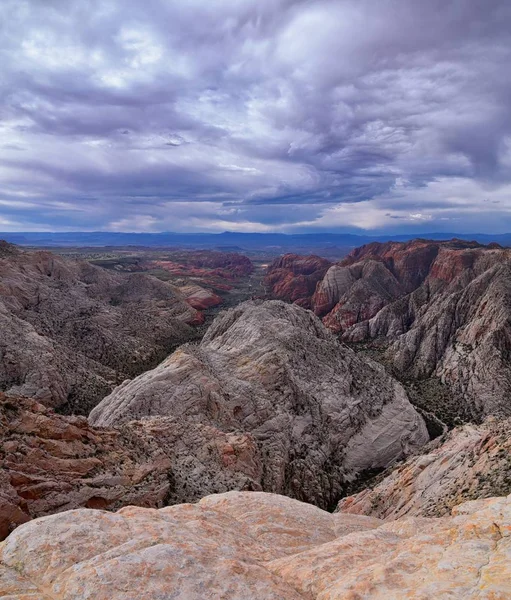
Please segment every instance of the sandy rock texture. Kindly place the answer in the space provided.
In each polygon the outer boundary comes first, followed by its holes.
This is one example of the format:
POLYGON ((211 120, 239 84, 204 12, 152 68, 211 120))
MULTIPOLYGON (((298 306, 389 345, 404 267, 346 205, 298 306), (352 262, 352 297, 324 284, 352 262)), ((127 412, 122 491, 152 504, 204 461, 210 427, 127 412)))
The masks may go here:
POLYGON ((0 545, 0 596, 12 600, 138 600, 142 598, 201 600, 224 598, 231 600, 336 600, 375 599, 504 600, 511 596, 511 499, 504 497, 466 503, 456 508, 452 516, 439 519, 409 517, 386 523, 361 516, 328 513, 307 504, 270 494, 247 492, 232 492, 204 498, 197 504, 184 504, 158 510, 127 507, 114 514, 96 510, 76 510, 35 520, 21 526, 0 545))
POLYGON ((376 363, 360 357, 337 341, 310 311, 279 301, 249 301, 217 316, 200 344, 183 345, 155 369, 119 386, 90 413, 89 421, 96 426, 111 426, 146 417, 172 417, 182 423, 214 428, 230 434, 246 435, 255 440, 261 474, 257 482, 263 490, 287 494, 323 507, 334 506, 346 482, 365 470, 389 465, 426 443, 429 438, 423 421, 409 402, 403 388, 376 363))
POLYGON ((338 506, 338 510, 355 514, 364 514, 386 519, 393 519, 404 516, 441 516, 449 513, 452 508, 464 501, 511 493, 511 420, 490 418, 480 425, 468 424, 457 428, 425 447, 418 456, 411 457, 402 464, 394 468, 377 482, 357 494, 341 500, 338 506))
POLYGON ((197 311, 188 304, 176 288, 155 278, 141 274, 127 274, 108 271, 85 262, 61 258, 49 252, 27 252, 2 242, 0 248, 0 391, 32 397, 49 406, 64 407, 70 412, 85 414, 119 382, 155 365, 177 345, 192 337, 192 330, 187 323, 197 322, 197 311))

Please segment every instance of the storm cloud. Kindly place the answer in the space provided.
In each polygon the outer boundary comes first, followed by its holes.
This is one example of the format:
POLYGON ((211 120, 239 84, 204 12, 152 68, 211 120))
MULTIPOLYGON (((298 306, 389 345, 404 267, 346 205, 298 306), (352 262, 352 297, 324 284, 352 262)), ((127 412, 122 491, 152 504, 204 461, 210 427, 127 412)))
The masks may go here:
POLYGON ((2 0, 0 8, 0 230, 226 231, 352 231, 356 230, 494 232, 511 231, 511 2, 505 0, 153 0, 2 0))

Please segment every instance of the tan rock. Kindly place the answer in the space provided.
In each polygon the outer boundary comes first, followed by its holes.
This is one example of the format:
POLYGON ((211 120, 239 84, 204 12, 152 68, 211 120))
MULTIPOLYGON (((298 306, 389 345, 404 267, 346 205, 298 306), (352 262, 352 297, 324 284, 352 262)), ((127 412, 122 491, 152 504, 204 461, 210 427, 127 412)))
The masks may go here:
MULTIPOLYGON (((200 344, 183 345, 154 369, 120 385, 90 413, 89 420, 93 425, 109 427, 147 417, 169 418, 180 423, 185 436, 196 433, 196 444, 187 444, 187 453, 195 456, 209 445, 210 428, 214 429, 217 440, 228 442, 217 448, 227 469, 236 467, 248 474, 247 468, 252 463, 251 482, 239 489, 256 489, 288 495, 326 508, 335 506, 348 482, 367 469, 386 467, 430 440, 423 420, 410 403, 402 386, 377 363, 359 356, 338 341, 309 310, 279 301, 249 301, 222 313, 215 319, 200 344)), ((195 486, 203 467, 190 456, 191 485, 195 486)), ((198 499, 207 492, 226 491, 234 487, 204 488, 209 477, 203 479, 199 496, 187 496, 191 500, 198 499)))
MULTIPOLYGON (((362 600, 504 600, 511 598, 511 497, 494 498, 462 505, 451 518, 407 518, 382 525, 378 521, 361 518, 358 530, 336 536, 335 529, 342 515, 334 515, 291 499, 263 493, 237 492, 208 497, 195 505, 185 504, 158 510, 128 507, 114 514, 83 509, 38 519, 21 526, 0 545, 0 597, 12 600, 153 600, 157 598, 183 600, 362 600)), ((356 526, 357 516, 350 524, 356 526)))

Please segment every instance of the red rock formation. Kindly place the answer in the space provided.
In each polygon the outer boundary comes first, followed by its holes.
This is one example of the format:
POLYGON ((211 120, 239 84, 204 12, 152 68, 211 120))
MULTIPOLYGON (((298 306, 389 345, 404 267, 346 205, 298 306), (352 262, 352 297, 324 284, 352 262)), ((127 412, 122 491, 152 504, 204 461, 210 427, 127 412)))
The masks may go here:
MULTIPOLYGON (((309 305, 327 326, 349 342, 366 342, 377 338, 392 343, 385 357, 402 376, 413 379, 437 377, 464 400, 468 413, 477 418, 485 414, 511 414, 511 405, 508 400, 511 389, 511 326, 508 316, 511 309, 511 251, 496 245, 487 246, 461 240, 433 241, 419 239, 408 242, 373 243, 354 250, 341 262, 331 266, 317 286, 309 305)), ((286 298, 285 291, 297 289, 303 294, 301 274, 294 275, 291 269, 276 270, 274 287, 286 298)))
POLYGON ((211 291, 197 285, 188 285, 180 288, 180 292, 188 304, 198 311, 201 311, 211 307, 217 306, 222 303, 222 298, 215 294, 211 291))
POLYGON ((150 507, 162 506, 170 487, 168 477, 170 461, 153 440, 129 435, 127 429, 123 432, 91 428, 84 417, 69 417, 58 415, 31 399, 8 397, 0 393, 0 539, 17 525, 34 517, 76 507, 109 508, 116 509, 129 503, 150 507))
POLYGON ((145 263, 145 268, 152 268, 156 267, 161 268, 176 276, 191 277, 202 279, 210 279, 217 278, 229 280, 250 275, 253 270, 253 265, 248 257, 235 253, 227 253, 205 250, 203 251, 192 251, 179 253, 175 260, 161 260, 149 261, 145 263))
POLYGON ((416 240, 408 243, 371 244, 356 250, 338 265, 331 267, 318 287, 313 300, 314 307, 329 328, 342 334, 345 341, 357 342, 385 338, 392 343, 386 355, 398 373, 408 378, 419 379, 437 377, 463 399, 474 418, 486 414, 511 414, 508 398, 511 391, 511 370, 509 366, 511 330, 508 316, 511 309, 511 251, 498 247, 486 247, 473 242, 454 240, 447 242, 416 240))
POLYGON ((376 242, 354 249, 340 264, 345 267, 367 260, 381 260, 403 287, 405 293, 411 292, 421 284, 430 273, 431 268, 441 249, 446 248, 455 251, 482 247, 476 242, 470 242, 454 239, 447 242, 418 239, 407 242, 390 242, 382 243, 376 242))
POLYGON ((318 285, 312 300, 312 306, 316 314, 324 317, 325 324, 334 331, 345 332, 353 325, 371 319, 386 305, 412 292, 425 282, 431 280, 439 280, 448 283, 465 271, 471 268, 477 258, 486 248, 475 242, 453 240, 446 242, 417 239, 404 243, 398 242, 372 243, 353 250, 345 259, 330 268, 323 279, 318 285))
POLYGON ((232 489, 260 489, 261 468, 257 446, 250 434, 222 432, 214 426, 185 422, 177 418, 152 418, 131 422, 116 428, 105 429, 92 427, 84 417, 61 416, 30 398, 8 397, 0 392, 0 540, 6 537, 13 528, 33 518, 80 507, 114 510, 129 504, 154 508, 178 502, 198 500, 205 494, 232 489))
POLYGON ((317 284, 323 277, 332 263, 325 259, 314 255, 304 256, 293 254, 287 254, 276 259, 269 267, 263 283, 268 288, 269 294, 273 297, 293 302, 305 308, 311 308, 311 298, 314 293, 317 284))

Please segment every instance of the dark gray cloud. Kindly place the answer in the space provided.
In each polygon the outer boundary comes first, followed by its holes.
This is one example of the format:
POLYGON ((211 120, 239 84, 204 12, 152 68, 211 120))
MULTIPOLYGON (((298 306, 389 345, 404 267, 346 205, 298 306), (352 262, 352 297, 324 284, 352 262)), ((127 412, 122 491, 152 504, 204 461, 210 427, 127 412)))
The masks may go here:
POLYGON ((0 230, 55 229, 303 231, 321 229, 361 229, 487 231, 511 230, 511 81, 507 75, 511 61, 511 3, 504 0, 212 0, 3 0, 0 4, 0 230))

